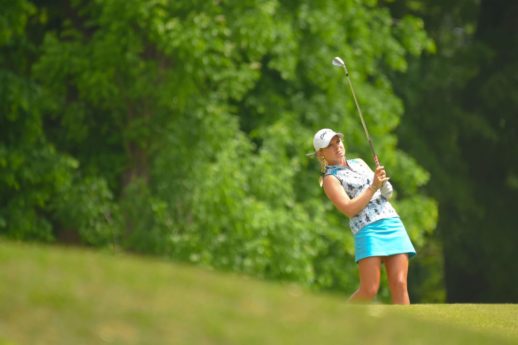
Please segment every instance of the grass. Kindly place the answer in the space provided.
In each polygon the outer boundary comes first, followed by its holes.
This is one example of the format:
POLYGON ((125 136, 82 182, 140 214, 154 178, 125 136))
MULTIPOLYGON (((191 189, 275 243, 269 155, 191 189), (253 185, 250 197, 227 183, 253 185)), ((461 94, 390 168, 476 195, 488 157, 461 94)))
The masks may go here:
POLYGON ((147 258, 58 247, 0 242, 0 344, 246 344, 460 344, 518 344, 518 305, 413 305, 408 307, 384 305, 348 305, 342 297, 312 293, 293 285, 262 282, 245 277, 223 273, 147 258))

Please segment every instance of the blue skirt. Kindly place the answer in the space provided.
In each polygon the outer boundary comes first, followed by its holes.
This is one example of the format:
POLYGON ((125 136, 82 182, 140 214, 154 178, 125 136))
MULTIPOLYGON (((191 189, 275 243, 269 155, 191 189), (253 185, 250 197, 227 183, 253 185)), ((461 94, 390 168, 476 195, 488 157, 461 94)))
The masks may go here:
POLYGON ((364 226, 354 237, 355 247, 355 261, 358 262, 365 258, 375 256, 388 256, 398 254, 408 254, 409 258, 415 256, 416 252, 412 244, 404 226, 399 217, 385 218, 364 226))

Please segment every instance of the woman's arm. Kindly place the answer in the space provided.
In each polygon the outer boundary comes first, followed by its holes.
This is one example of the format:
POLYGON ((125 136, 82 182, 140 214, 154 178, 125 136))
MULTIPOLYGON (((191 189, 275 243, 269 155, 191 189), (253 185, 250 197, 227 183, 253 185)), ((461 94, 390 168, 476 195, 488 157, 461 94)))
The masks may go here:
POLYGON ((346 193, 343 187, 338 180, 338 179, 331 175, 324 176, 323 188, 327 196, 337 208, 340 211, 350 218, 353 217, 366 207, 377 189, 375 186, 370 186, 357 195, 355 198, 351 199, 346 193))

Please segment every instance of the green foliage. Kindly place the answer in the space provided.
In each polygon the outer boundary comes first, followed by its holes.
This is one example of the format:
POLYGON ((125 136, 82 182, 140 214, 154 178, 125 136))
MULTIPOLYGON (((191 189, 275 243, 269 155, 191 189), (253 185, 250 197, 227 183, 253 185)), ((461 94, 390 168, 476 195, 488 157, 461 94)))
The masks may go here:
MULTIPOLYGON (((111 208, 115 207, 110 200, 111 193, 103 179, 81 178, 78 172, 80 162, 70 154, 60 152, 45 134, 45 124, 47 120, 43 114, 41 105, 46 103, 46 90, 32 80, 30 73, 31 57, 35 48, 28 35, 24 34, 30 16, 35 14, 36 8, 30 3, 23 1, 10 1, 8 5, 2 6, 4 11, 0 17, 0 29, 1 35, 0 48, 2 52, 0 60, 0 192, 0 232, 12 238, 27 240, 53 241, 61 227, 71 227, 72 232, 78 232, 84 243, 99 245, 112 242, 113 232, 108 236, 108 227, 103 223, 112 223, 105 220, 111 208)), ((69 115, 69 121, 81 114, 72 110, 69 115)))
POLYGON ((14 238, 30 240, 41 240, 48 241, 53 238, 51 222, 43 215, 49 209, 49 204, 56 195, 60 184, 68 178, 74 161, 69 158, 58 156, 51 146, 47 144, 39 148, 31 148, 24 150, 7 150, 6 146, 0 146, 0 163, 2 167, 0 178, 2 185, 2 196, 3 200, 0 215, 0 231, 14 238))
MULTIPOLYGON (((417 157, 432 177, 426 189, 438 202, 440 217, 437 229, 440 236, 431 241, 432 252, 439 248, 444 250, 445 261, 437 260, 436 268, 444 267, 449 302, 514 302, 518 300, 518 274, 502 268, 515 258, 516 226, 513 214, 513 206, 518 195, 516 187, 510 183, 518 167, 516 138, 518 99, 515 89, 518 55, 516 44, 518 37, 514 25, 510 19, 518 13, 518 4, 510 2, 459 0, 454 2, 448 1, 414 1, 418 6, 407 7, 407 1, 395 1, 391 12, 398 17, 410 12, 424 18, 431 36, 436 42, 437 54, 410 61, 408 75, 394 76, 393 81, 406 104, 406 113, 399 131, 402 148, 412 156, 417 157)), ((430 264, 424 270, 429 271, 430 264)))
MULTIPOLYGON (((29 60, 30 72, 19 76, 32 84, 37 97, 26 107, 22 97, 8 104, 29 108, 40 144, 37 149, 48 147, 52 155, 45 161, 57 172, 43 173, 43 167, 26 167, 39 178, 49 177, 42 181, 44 231, 58 233, 72 228, 84 244, 103 245, 116 242, 127 250, 156 254, 209 266, 272 279, 295 281, 313 288, 352 291, 356 280, 352 240, 345 217, 335 211, 318 186, 318 166, 303 155, 311 149, 312 134, 321 127, 332 127, 345 132, 349 158, 370 155, 354 106, 341 72, 332 68, 331 59, 338 54, 346 59, 370 129, 396 185, 402 189, 396 202, 418 247, 425 243, 425 235, 434 230, 438 212, 434 201, 420 194, 430 176, 411 157, 398 150, 395 132, 403 111, 402 101, 394 95, 388 72, 407 70, 407 58, 431 47, 420 20, 411 16, 395 22, 388 10, 374 1, 312 1, 292 2, 264 1, 224 2, 129 1, 113 1, 71 2, 66 10, 46 4, 36 10, 55 16, 51 20, 31 25, 45 33, 41 41, 27 34, 39 51, 35 60, 29 60)), ((16 170, 2 179, 14 185, 23 172, 16 170)), ((11 156, 26 139, 22 139, 3 151, 11 156)), ((29 185, 21 197, 29 198, 29 185)), ((17 112, 7 110, 12 118, 17 112)), ((1 196, 13 200, 6 192, 1 196)), ((10 123, 9 132, 17 126, 10 123)))
POLYGON ((172 234, 177 226, 174 219, 169 212, 167 203, 152 195, 146 185, 142 180, 134 180, 126 189, 124 195, 121 199, 120 206, 123 211, 124 227, 125 231, 121 245, 126 248, 143 253, 150 253, 164 255, 170 250, 170 242, 174 235, 172 234))
POLYGON ((77 231, 83 243, 91 245, 100 246, 112 244, 116 243, 119 236, 118 232, 120 228, 118 208, 113 202, 113 196, 104 179, 89 177, 90 178, 80 179, 61 184, 59 197, 52 206, 55 216, 60 222, 59 226, 67 229, 71 228, 77 231))
POLYGON ((11 43, 17 40, 18 38, 23 37, 28 18, 33 15, 36 9, 34 5, 28 1, 24 0, 2 0, 0 3, 0 8, 2 8, 2 15, 0 18, 0 47, 11 43))

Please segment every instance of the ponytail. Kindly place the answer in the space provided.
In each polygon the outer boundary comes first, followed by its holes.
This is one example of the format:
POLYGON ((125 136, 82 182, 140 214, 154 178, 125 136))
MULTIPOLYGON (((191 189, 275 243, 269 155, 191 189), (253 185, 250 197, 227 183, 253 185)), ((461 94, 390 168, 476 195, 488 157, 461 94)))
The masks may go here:
POLYGON ((325 175, 327 164, 327 162, 324 157, 316 155, 319 160, 320 164, 320 171, 319 184, 321 188, 323 185, 323 179, 325 175))

